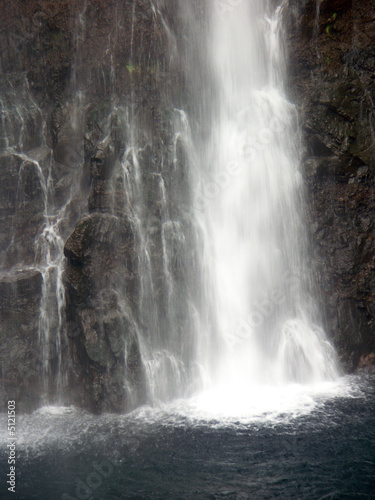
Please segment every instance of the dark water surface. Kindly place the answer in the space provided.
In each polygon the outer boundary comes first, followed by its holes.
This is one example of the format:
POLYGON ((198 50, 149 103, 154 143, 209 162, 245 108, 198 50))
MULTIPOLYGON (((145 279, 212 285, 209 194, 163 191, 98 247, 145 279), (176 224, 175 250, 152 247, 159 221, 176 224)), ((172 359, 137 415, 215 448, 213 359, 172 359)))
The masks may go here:
POLYGON ((1 415, 2 434, 1 477, 0 498, 35 499, 135 499, 211 499, 364 499, 375 498, 375 376, 345 378, 345 385, 333 396, 315 394, 313 404, 309 406, 306 402, 285 413, 266 412, 247 418, 224 417, 214 418, 200 413, 185 401, 162 409, 144 408, 130 415, 94 417, 73 409, 45 408, 28 416, 18 416, 17 427, 16 495, 6 492, 6 475, 9 470, 5 451, 7 442, 6 419, 1 415))

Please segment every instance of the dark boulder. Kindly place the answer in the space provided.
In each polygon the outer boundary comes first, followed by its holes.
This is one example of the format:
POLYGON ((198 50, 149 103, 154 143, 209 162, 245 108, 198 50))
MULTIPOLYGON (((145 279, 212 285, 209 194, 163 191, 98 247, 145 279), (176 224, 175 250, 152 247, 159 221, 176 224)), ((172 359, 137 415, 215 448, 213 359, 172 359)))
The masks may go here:
POLYGON ((134 302, 137 287, 136 242, 131 223, 127 218, 119 218, 112 215, 95 213, 79 221, 75 230, 66 242, 64 251, 68 261, 64 277, 67 293, 68 337, 70 338, 72 357, 75 367, 71 375, 73 380, 71 384, 76 387, 86 405, 96 411, 122 411, 140 403, 144 397, 144 378, 137 336, 137 323, 134 314, 134 302), (79 384, 80 377, 86 379, 84 395, 79 384))

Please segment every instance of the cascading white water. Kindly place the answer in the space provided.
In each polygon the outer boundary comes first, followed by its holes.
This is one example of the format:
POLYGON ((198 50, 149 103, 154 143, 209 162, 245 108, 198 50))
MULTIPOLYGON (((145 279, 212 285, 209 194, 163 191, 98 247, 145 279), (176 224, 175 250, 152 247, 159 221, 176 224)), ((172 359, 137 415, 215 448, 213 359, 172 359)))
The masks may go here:
POLYGON ((206 166, 212 182, 203 184, 197 196, 203 209, 199 216, 206 229, 206 247, 210 249, 206 258, 211 290, 204 306, 213 308, 212 326, 214 331, 209 341, 203 337, 198 352, 198 359, 206 374, 206 388, 218 390, 219 397, 225 398, 225 393, 244 398, 249 389, 263 384, 277 386, 293 383, 316 383, 335 378, 338 372, 334 352, 318 324, 319 318, 308 290, 310 283, 306 260, 307 246, 303 225, 303 186, 299 170, 299 139, 296 109, 288 100, 284 91, 285 69, 281 15, 288 2, 282 2, 275 12, 265 0, 210 2, 207 60, 211 63, 212 86, 210 136, 202 147, 201 163, 206 166))

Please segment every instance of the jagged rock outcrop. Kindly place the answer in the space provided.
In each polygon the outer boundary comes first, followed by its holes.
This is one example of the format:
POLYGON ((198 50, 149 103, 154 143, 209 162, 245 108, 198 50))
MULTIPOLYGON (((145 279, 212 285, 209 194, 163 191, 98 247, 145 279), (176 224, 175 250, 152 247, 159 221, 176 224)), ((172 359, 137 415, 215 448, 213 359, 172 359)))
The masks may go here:
POLYGON ((290 85, 293 99, 299 104, 303 126, 305 151, 302 162, 308 200, 307 215, 312 244, 313 264, 326 329, 334 340, 345 367, 350 370, 356 369, 363 358, 375 351, 375 145, 374 137, 375 61, 375 7, 372 1, 342 0, 314 2, 310 0, 296 9, 291 37, 289 41, 292 57, 290 85))

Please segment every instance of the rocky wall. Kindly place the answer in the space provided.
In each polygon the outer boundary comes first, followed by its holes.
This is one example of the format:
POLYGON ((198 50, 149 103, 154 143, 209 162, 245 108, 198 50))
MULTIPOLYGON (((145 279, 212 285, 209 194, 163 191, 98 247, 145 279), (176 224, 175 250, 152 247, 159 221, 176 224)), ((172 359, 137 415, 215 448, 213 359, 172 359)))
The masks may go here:
MULTIPOLYGON (((31 410, 48 401, 79 405, 94 412, 129 410, 147 399, 144 367, 140 356, 139 331, 165 338, 171 307, 165 275, 166 256, 161 247, 170 241, 168 279, 175 279, 176 289, 183 290, 197 271, 195 256, 180 247, 192 248, 193 232, 188 218, 189 195, 183 148, 175 136, 176 108, 189 109, 190 104, 183 70, 185 62, 183 25, 176 14, 177 2, 158 1, 165 21, 150 0, 122 1, 111 0, 1 1, 0 150, 0 322, 1 402, 17 398, 20 410, 31 410), (139 249, 147 241, 152 296, 142 297, 142 276, 146 268, 139 249), (141 304, 155 309, 145 326, 141 304), (50 323, 43 321, 41 306, 50 311, 50 323), (177 228, 166 219, 167 214, 182 224, 177 228), (137 194, 137 186, 142 186, 143 200, 137 194), (46 324, 50 336, 43 338, 46 324)), ((307 207, 306 214, 311 244, 311 260, 326 330, 335 343, 345 368, 350 371, 372 363, 375 350, 374 171, 375 7, 371 0, 290 1, 288 7, 289 83, 290 99, 299 106, 304 148, 300 162, 306 186, 307 207)), ((180 303, 174 312, 180 336, 189 331, 188 308, 180 303)), ((185 302, 176 294, 175 303, 185 302)))
POLYGON ((289 48, 291 56, 289 85, 292 99, 299 105, 303 137, 304 150, 301 163, 306 185, 308 226, 312 250, 312 266, 318 288, 318 294, 326 329, 336 345, 344 366, 349 371, 371 364, 375 347, 375 146, 374 138, 375 60, 375 7, 373 2, 364 0, 320 1, 294 2, 290 28, 289 48))
POLYGON ((31 410, 48 401, 82 406, 95 412, 128 410, 145 400, 145 387, 137 336, 139 275, 137 268, 137 238, 120 160, 132 143, 142 150, 142 175, 149 190, 151 210, 158 216, 157 189, 152 172, 156 171, 173 138, 170 116, 178 100, 180 76, 177 71, 172 79, 167 60, 168 40, 157 12, 150 1, 121 2, 113 0, 71 1, 72 0, 1 2, 1 73, 0 234, 1 266, 0 285, 3 302, 0 318, 1 349, 2 405, 9 399, 17 399, 20 410, 31 410))

